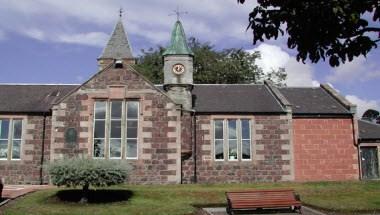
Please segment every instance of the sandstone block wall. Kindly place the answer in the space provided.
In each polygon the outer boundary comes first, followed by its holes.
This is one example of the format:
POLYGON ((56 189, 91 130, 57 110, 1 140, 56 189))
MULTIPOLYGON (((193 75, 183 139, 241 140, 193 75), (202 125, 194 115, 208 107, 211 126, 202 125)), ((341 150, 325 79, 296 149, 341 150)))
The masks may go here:
POLYGON ((102 72, 97 74, 77 90, 54 107, 53 114, 53 122, 54 128, 52 142, 51 159, 60 159, 76 155, 91 157, 93 152, 93 119, 94 103, 97 99, 106 100, 118 99, 139 101, 140 107, 138 139, 138 158, 133 160, 128 160, 132 167, 129 179, 129 183, 148 184, 154 183, 159 184, 176 183, 180 183, 181 149, 181 133, 180 129, 181 121, 181 113, 177 106, 165 95, 156 88, 137 73, 129 65, 122 68, 110 68, 102 72), (69 127, 73 127, 79 132, 78 143, 73 145, 65 143, 64 136, 64 132, 69 127))
MULTIPOLYGON (((43 135, 43 129, 44 117, 39 115, 30 115, 28 116, 0 116, 6 118, 16 118, 18 119, 23 118, 22 146, 21 147, 21 160, 0 160, 0 177, 4 178, 6 184, 41 184, 41 167, 43 135)), ((51 123, 51 116, 46 116, 44 152, 43 163, 47 163, 50 158, 50 145, 51 123)), ((48 177, 43 168, 42 175, 42 183, 44 184, 48 183, 48 177)))
MULTIPOLYGON (((196 140, 197 156, 196 166, 197 178, 197 182, 202 183, 219 183, 242 182, 273 181, 285 181, 294 179, 292 161, 291 126, 292 120, 290 115, 249 115, 237 116, 199 115, 197 118, 196 140), (215 161, 213 153, 213 138, 212 123, 215 118, 221 119, 238 118, 251 119, 251 131, 252 129, 251 141, 252 159, 249 161, 222 161, 215 161)), ((189 160, 184 163, 184 175, 191 173, 191 169, 189 166, 193 165, 193 161, 189 160)))

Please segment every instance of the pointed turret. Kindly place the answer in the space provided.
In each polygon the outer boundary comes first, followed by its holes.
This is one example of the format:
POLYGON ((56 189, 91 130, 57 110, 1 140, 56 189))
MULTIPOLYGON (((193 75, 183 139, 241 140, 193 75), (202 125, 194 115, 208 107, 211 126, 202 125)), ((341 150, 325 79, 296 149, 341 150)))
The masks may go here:
POLYGON ((124 63, 129 64, 133 64, 135 63, 135 59, 133 56, 131 48, 129 43, 128 38, 123 26, 122 19, 120 18, 115 26, 115 27, 111 36, 101 55, 99 56, 98 61, 100 69, 102 69, 109 64, 112 63, 116 60, 122 60, 123 62, 124 63))
POLYGON ((178 19, 174 26, 171 36, 171 42, 170 44, 163 54, 164 62, 164 88, 167 92, 167 93, 177 104, 181 104, 184 109, 188 110, 192 110, 192 96, 191 92, 193 87, 193 53, 189 47, 186 38, 184 30, 180 21, 178 19))
POLYGON ((169 46, 165 51, 162 56, 171 55, 189 55, 193 56, 193 52, 192 51, 188 46, 186 39, 186 36, 182 25, 180 21, 178 20, 177 20, 174 26, 171 36, 171 42, 169 46))

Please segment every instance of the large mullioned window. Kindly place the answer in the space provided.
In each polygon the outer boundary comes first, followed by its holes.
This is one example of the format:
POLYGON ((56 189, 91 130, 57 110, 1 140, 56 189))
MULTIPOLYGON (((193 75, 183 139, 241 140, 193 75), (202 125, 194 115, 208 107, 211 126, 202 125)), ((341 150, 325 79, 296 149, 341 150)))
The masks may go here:
POLYGON ((21 159, 21 154, 22 132, 22 119, 12 119, 0 118, 0 160, 6 160, 10 159, 13 160, 17 160, 21 159))
POLYGON ((137 159, 138 131, 139 102, 135 101, 113 100, 108 101, 96 101, 94 107, 94 124, 93 147, 93 157, 98 158, 103 158, 120 159, 124 157, 128 159, 137 159))
POLYGON ((214 159, 217 161, 223 161, 226 159, 230 161, 245 160, 251 160, 251 121, 248 119, 218 119, 214 121, 214 159))

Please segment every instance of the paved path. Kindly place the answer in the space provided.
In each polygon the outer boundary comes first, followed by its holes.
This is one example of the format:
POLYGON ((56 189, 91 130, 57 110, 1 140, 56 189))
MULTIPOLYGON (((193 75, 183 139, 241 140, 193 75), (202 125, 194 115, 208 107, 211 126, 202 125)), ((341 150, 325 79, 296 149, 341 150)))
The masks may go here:
MULTIPOLYGON (((225 208, 219 207, 221 208, 203 208, 204 211, 209 215, 228 215, 225 208)), ((304 207, 303 205, 302 209, 303 211, 303 215, 327 215, 323 213, 315 210, 308 207, 304 207)), ((275 215, 299 215, 298 213, 280 212, 276 212, 272 213, 250 213, 253 214, 258 214, 275 215)))
POLYGON ((44 189, 51 188, 51 186, 47 185, 5 185, 4 189, 3 187, 2 197, 5 198, 10 199, 14 199, 20 196, 22 196, 28 193, 44 189))

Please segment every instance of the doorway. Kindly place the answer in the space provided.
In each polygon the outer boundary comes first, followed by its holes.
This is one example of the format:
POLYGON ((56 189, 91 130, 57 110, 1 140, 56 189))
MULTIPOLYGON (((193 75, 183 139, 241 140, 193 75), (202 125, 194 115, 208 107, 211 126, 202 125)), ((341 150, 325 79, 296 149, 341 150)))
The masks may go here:
POLYGON ((374 147, 362 147, 360 148, 361 160, 362 178, 365 179, 379 179, 379 170, 378 155, 378 151, 376 146, 374 147))

